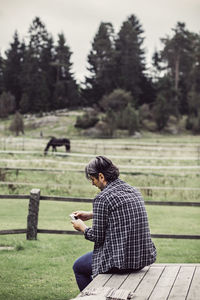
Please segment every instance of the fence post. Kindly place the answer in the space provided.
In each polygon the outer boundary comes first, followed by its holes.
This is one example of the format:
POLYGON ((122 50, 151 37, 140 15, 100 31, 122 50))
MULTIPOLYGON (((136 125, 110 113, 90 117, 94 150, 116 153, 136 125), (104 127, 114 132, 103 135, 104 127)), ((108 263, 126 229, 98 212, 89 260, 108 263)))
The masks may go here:
POLYGON ((40 189, 32 189, 30 193, 29 208, 27 219, 27 232, 26 236, 27 240, 36 240, 37 238, 37 234, 38 216, 39 209, 40 195, 40 189))

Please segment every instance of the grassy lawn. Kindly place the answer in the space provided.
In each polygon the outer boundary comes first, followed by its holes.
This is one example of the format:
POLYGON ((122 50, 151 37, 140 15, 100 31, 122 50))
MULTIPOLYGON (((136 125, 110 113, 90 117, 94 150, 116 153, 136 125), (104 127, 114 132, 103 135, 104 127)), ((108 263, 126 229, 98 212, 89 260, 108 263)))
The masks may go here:
MULTIPOLYGON (((0 276, 1 282, 0 295, 0 299, 15 300, 42 300, 49 299, 67 300, 77 295, 78 291, 72 270, 73 261, 78 257, 88 251, 92 251, 92 243, 85 240, 82 236, 44 235, 40 234, 37 241, 26 241, 24 235, 1 237, 1 244, 15 246, 15 250, 11 251, 0 251, 0 276)), ((157 262, 163 262, 192 263, 200 261, 199 253, 200 241, 171 240, 154 239, 158 252, 158 257, 157 262)))
MULTIPOLYGON (((138 140, 128 139, 115 139, 107 140, 87 139, 83 137, 79 139, 72 139, 72 154, 94 154, 127 156, 123 158, 117 157, 113 159, 114 163, 121 166, 120 170, 132 170, 133 174, 121 174, 121 178, 134 186, 140 186, 145 200, 170 201, 200 201, 200 190, 181 190, 181 188, 199 188, 199 169, 192 168, 200 165, 197 149, 199 142, 198 136, 164 136, 146 133, 142 139, 138 140), (160 169, 151 169, 153 166, 168 166, 173 168, 169 170, 160 169), (153 189, 149 192, 141 187, 151 187, 164 188, 160 190, 153 189), (187 170, 175 169, 180 166, 188 166, 187 170), (132 159, 128 156, 140 157, 139 159, 132 159), (138 169, 145 166, 149 169, 138 169), (180 186, 180 190, 172 189, 180 186)), ((72 266, 75 259, 93 248, 93 244, 85 240, 83 236, 38 234, 38 241, 26 241, 25 233, 20 235, 0 235, 0 246, 12 246, 14 250, 0 250, 0 300, 51 300, 60 299, 67 300, 77 295, 78 291, 72 270, 72 266)), ((26 150, 39 151, 35 154, 27 153, 0 153, 0 190, 0 194, 29 194, 32 188, 41 188, 41 195, 80 197, 93 198, 98 191, 85 179, 84 174, 72 171, 62 172, 4 171, 1 167, 18 167, 64 169, 84 169, 85 164, 92 158, 85 156, 55 156, 49 153, 47 157, 43 157, 43 150, 49 135, 64 134, 64 116, 61 122, 51 127, 39 127, 34 132, 30 125, 24 139, 11 137, 11 141, 6 141, 6 150, 26 150), (40 129, 44 134, 44 139, 39 139, 40 129)), ((200 235, 200 207, 192 207, 150 206, 146 205, 150 225, 151 233, 180 234, 200 235)), ((200 240, 154 239, 158 252, 157 263, 200 263, 200 240)), ((41 201, 40 205, 38 229, 58 229, 69 230, 73 229, 68 216, 73 211, 78 209, 91 210, 92 204, 41 201)), ((28 200, 0 199, 0 229, 25 229, 27 220, 28 200)), ((69 125, 67 133, 73 132, 73 126, 69 125)), ((4 150, 4 138, 3 136, 0 150, 4 150)), ((74 121, 76 116, 69 117, 74 121)), ((59 151, 64 152, 64 148, 59 151)))
MULTIPOLYGON (((72 266, 75 259, 86 252, 92 250, 93 244, 85 240, 83 236, 56 235, 38 234, 38 241, 26 241, 25 234, 19 235, 10 235, 0 236, 0 246, 13 246, 14 250, 6 250, 0 251, 0 276, 1 282, 0 295, 0 299, 14 300, 25 300, 29 299, 33 300, 54 299, 69 299, 77 295, 78 291, 72 270, 72 266)), ((147 206, 147 210, 152 233, 193 234, 199 234, 200 220, 199 218, 200 208, 168 207, 147 206)), ((163 263, 167 262, 174 263, 191 263, 200 262, 200 240, 154 239, 158 252, 157 263, 163 263)), ((72 226, 68 217, 69 213, 77 209, 82 209, 91 210, 91 204, 53 202, 47 201, 41 201, 40 205, 39 222, 39 228, 48 229, 67 229, 72 230, 72 226)), ((26 221, 28 206, 28 200, 6 200, 0 199, 1 208, 0 212, 1 228, 3 229, 26 228, 26 221)))
POLYGON ((78 294, 78 290, 75 281, 72 270, 73 261, 84 252, 92 249, 90 244, 83 239, 83 237, 48 235, 39 235, 37 241, 26 241, 24 235, 19 236, 5 237, 1 238, 1 244, 15 246, 15 250, 11 251, 0 251, 0 276, 1 278, 0 299, 38 300, 49 299, 69 299, 78 294))

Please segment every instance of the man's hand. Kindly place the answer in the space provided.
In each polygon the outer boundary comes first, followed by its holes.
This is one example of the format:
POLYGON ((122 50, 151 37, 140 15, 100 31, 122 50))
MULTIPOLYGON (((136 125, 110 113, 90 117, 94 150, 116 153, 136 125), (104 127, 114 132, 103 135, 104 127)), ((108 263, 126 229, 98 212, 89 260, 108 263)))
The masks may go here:
POLYGON ((75 230, 84 232, 87 227, 83 221, 79 219, 78 219, 74 221, 71 221, 71 223, 72 223, 75 230))
POLYGON ((83 221, 85 221, 89 220, 93 218, 93 212, 81 211, 77 211, 72 213, 79 219, 83 221))

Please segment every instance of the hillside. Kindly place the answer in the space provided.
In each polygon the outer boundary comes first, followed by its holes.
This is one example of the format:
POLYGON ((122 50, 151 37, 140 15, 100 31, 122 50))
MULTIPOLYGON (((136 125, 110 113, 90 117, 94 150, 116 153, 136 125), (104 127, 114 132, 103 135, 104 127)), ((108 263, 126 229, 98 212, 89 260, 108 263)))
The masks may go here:
MULTIPOLYGON (((81 129, 74 126, 76 122, 77 116, 82 116, 87 109, 73 110, 64 109, 46 113, 38 114, 29 114, 23 115, 24 125, 24 133, 23 137, 32 138, 41 138, 48 139, 50 136, 76 138, 95 138, 102 137, 105 135, 99 135, 97 128, 90 128, 86 130, 81 129)), ((159 133, 156 129, 156 124, 151 120, 147 119, 143 120, 143 126, 140 130, 140 132, 130 137, 133 138, 152 138, 161 137, 164 135, 176 136, 177 135, 185 135, 194 136, 190 131, 185 130, 185 125, 186 119, 184 116, 177 122, 174 117, 170 117, 168 124, 165 130, 159 133)), ((11 115, 6 119, 0 118, 0 137, 10 137, 14 135, 9 129, 11 123, 15 115, 11 115)), ((127 130, 117 130, 114 135, 115 138, 129 138, 127 130)))
MULTIPOLYGON (((35 138, 42 137, 47 138, 50 136, 56 136, 60 137, 65 136, 70 136, 68 137, 74 136, 81 135, 81 131, 74 127, 75 122, 78 115, 82 115, 84 111, 77 111, 59 110, 54 112, 44 113, 41 115, 24 115, 23 117, 25 129, 24 137, 35 138)), ((9 118, 5 119, 0 119, 0 136, 2 137, 9 136, 13 136, 12 132, 10 132, 9 127, 12 121, 13 116, 9 116, 9 118)))

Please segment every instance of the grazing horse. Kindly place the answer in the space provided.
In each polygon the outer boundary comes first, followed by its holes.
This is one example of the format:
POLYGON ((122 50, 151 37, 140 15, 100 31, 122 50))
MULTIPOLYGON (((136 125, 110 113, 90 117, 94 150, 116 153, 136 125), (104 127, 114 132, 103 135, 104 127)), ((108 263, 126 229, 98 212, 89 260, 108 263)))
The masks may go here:
POLYGON ((52 137, 49 142, 48 142, 46 147, 44 151, 44 155, 47 155, 48 150, 51 146, 52 147, 52 151, 57 151, 56 149, 57 145, 58 147, 61 146, 65 146, 66 150, 67 151, 65 152, 70 151, 70 140, 66 138, 60 139, 58 139, 54 137, 52 137))

